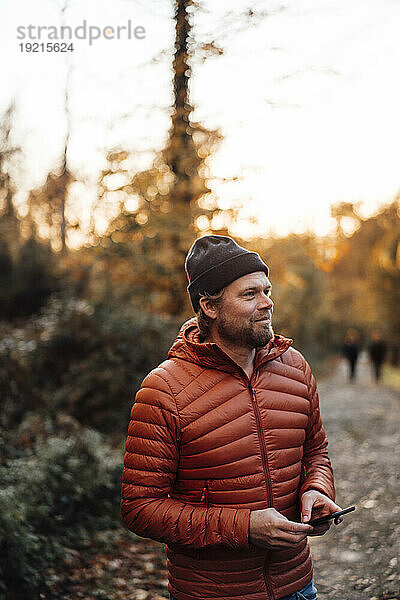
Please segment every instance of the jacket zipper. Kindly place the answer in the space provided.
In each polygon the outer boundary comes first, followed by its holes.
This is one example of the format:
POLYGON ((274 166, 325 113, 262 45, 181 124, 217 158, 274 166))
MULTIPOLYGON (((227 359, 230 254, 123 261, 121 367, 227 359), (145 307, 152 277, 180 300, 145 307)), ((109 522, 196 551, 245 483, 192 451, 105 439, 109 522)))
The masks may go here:
MULTIPOLYGON (((250 391, 253 408, 255 414, 258 432, 262 453, 262 461, 267 490, 267 500, 272 508, 272 488, 268 462, 268 458, 266 448, 264 435, 259 407, 256 398, 255 390, 249 381, 248 386, 250 391)), ((267 567, 266 561, 265 561, 263 570, 264 574, 264 578, 268 593, 271 600, 274 600, 275 596, 268 580, 267 567)))
POLYGON ((306 480, 307 476, 307 470, 303 462, 301 465, 300 483, 299 486, 300 488, 306 480))
POLYGON ((270 475, 269 471, 268 460, 265 443, 264 433, 262 428, 262 424, 261 417, 256 397, 255 391, 250 382, 249 385, 249 389, 251 393, 251 397, 256 419, 259 437, 261 445, 262 451, 262 460, 264 472, 265 479, 267 486, 268 499, 270 502, 272 508, 272 489, 270 475))
POLYGON ((208 492, 209 490, 210 480, 206 480, 202 492, 201 501, 202 503, 205 499, 205 506, 208 507, 209 505, 209 496, 208 492))

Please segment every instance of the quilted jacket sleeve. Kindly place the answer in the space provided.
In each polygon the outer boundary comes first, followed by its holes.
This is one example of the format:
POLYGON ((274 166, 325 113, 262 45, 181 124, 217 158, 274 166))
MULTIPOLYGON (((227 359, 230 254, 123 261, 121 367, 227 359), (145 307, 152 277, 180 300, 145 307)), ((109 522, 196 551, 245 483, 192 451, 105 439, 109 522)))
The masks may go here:
POLYGON ((132 408, 125 453, 122 486, 121 512, 127 527, 138 535, 169 544, 186 545, 195 548, 218 545, 224 545, 231 548, 248 548, 249 510, 218 507, 208 507, 197 506, 169 497, 175 480, 179 461, 180 422, 175 400, 167 382, 155 370, 149 374, 143 382, 132 408))
POLYGON ((327 449, 328 441, 321 419, 318 393, 315 379, 308 364, 306 362, 305 371, 310 397, 310 410, 309 421, 306 433, 306 439, 303 448, 302 475, 302 482, 299 497, 308 490, 315 489, 321 492, 333 500, 335 500, 335 490, 334 486, 333 473, 327 449))

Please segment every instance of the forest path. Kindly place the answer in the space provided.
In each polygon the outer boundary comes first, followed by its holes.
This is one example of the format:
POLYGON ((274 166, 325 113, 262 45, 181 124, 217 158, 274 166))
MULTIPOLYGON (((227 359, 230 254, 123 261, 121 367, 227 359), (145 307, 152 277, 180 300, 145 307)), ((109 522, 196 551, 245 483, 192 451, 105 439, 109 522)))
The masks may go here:
POLYGON ((372 383, 370 368, 365 355, 360 356, 356 381, 348 384, 346 364, 340 363, 332 376, 319 385, 321 412, 329 443, 329 452, 334 470, 338 504, 344 507, 356 504, 357 511, 345 517, 345 522, 337 527, 333 526, 325 536, 311 539, 316 584, 319 590, 320 600, 387 600, 400 598, 400 394, 385 385, 372 383))

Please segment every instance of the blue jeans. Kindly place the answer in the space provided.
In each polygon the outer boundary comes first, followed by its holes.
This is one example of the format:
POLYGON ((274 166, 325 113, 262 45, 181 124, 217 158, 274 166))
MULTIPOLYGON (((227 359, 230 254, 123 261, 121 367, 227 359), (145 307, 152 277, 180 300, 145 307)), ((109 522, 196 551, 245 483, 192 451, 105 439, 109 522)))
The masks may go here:
MULTIPOLYGON (((308 584, 300 590, 294 593, 279 599, 280 600, 318 600, 317 590, 312 581, 311 580, 309 584, 308 584)), ((171 594, 170 596, 170 600, 175 600, 171 594)))

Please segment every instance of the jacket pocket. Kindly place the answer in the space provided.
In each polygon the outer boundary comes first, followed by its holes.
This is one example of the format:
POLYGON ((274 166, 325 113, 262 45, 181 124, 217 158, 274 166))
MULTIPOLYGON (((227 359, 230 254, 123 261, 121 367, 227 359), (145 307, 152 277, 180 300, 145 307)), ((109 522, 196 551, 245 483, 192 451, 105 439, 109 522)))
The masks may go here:
POLYGON ((209 491, 212 481, 213 480, 205 480, 204 485, 202 490, 201 501, 203 504, 204 502, 205 507, 209 507, 209 491))

